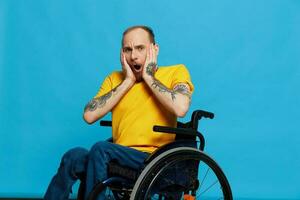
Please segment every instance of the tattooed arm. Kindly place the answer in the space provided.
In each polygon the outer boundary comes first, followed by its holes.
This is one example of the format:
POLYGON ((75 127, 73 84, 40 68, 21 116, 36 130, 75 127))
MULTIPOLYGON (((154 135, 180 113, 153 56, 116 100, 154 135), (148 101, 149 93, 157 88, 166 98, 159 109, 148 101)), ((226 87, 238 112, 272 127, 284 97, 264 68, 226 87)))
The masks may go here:
POLYGON ((191 95, 191 89, 188 84, 184 83, 180 83, 176 84, 173 88, 169 88, 156 79, 154 75, 157 69, 157 63, 156 65, 158 46, 157 48, 153 43, 148 49, 145 65, 143 71, 143 78, 154 94, 163 106, 173 113, 178 117, 184 117, 188 110, 190 105, 191 95))
POLYGON ((85 106, 84 111, 83 117, 86 122, 90 124, 94 123, 96 121, 101 118, 105 115, 112 110, 113 106, 114 107, 133 85, 132 82, 128 81, 129 80, 124 80, 123 82, 113 89, 107 93, 99 97, 94 98, 85 106))
POLYGON ((136 79, 130 67, 126 61, 126 59, 122 52, 121 53, 121 61, 123 73, 125 78, 122 83, 107 93, 99 97, 93 98, 85 107, 83 117, 86 122, 90 124, 94 123, 96 121, 101 118, 105 115, 112 110, 112 109, 135 83, 136 79))
POLYGON ((184 117, 188 110, 190 105, 191 95, 190 89, 188 84, 184 83, 179 83, 174 86, 175 87, 171 89, 167 87, 158 80, 153 76, 149 76, 145 81, 159 101, 163 105, 170 111, 176 115, 178 117, 184 117))

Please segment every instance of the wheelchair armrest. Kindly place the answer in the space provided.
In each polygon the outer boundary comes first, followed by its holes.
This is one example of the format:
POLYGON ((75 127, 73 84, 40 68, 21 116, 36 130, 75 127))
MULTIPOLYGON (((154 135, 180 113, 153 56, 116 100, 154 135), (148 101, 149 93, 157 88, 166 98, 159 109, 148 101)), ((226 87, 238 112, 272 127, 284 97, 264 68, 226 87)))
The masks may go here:
POLYGON ((112 124, 112 121, 102 120, 100 122, 100 126, 110 126, 111 128, 112 124))
POLYGON ((192 129, 186 128, 178 128, 162 126, 155 125, 154 127, 153 125, 153 131, 157 132, 161 132, 166 133, 182 135, 197 136, 198 134, 198 132, 192 129))
POLYGON ((205 141, 204 137, 201 133, 196 130, 189 128, 178 128, 162 126, 155 125, 154 127, 153 125, 153 131, 156 132, 161 132, 171 134, 181 135, 186 136, 197 136, 199 138, 200 142, 200 150, 203 150, 205 145, 205 141))
MULTIPOLYGON (((112 124, 112 121, 101 120, 100 122, 100 126, 110 126, 111 128, 112 124)), ((105 141, 113 143, 113 138, 111 137, 109 138, 105 141)))

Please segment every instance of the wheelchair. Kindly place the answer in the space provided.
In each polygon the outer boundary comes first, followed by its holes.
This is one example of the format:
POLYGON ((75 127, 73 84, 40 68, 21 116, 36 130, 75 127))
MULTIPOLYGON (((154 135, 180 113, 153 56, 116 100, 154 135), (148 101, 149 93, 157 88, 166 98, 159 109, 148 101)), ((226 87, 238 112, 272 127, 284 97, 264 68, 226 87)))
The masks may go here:
MULTIPOLYGON (((110 162, 108 166, 108 173, 110 178, 96 185, 93 190, 89 195, 88 200, 96 200, 99 193, 105 191, 106 199, 117 200, 150 200, 154 199, 161 200, 173 200, 218 199, 233 200, 231 189, 228 181, 222 170, 216 162, 204 152, 205 142, 204 136, 198 130, 199 119, 206 118, 214 119, 214 113, 201 110, 197 110, 193 112, 190 122, 185 123, 177 122, 177 127, 154 126, 153 129, 156 132, 160 132, 170 134, 177 134, 174 141, 161 147, 152 153, 144 162, 145 165, 140 170, 132 169, 120 165, 115 161, 110 162)), ((84 181, 82 181, 79 188, 77 200, 83 200, 84 190, 84 181)), ((106 126, 111 126, 112 121, 101 121, 99 125, 106 126)))

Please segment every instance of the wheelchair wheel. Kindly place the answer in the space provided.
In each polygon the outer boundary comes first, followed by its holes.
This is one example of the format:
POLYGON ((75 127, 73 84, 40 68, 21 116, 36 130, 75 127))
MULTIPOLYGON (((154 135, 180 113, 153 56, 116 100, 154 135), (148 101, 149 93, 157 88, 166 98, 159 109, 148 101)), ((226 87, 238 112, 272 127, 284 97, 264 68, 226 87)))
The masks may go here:
POLYGON ((155 199, 179 200, 206 199, 219 199, 232 200, 232 196, 231 189, 226 177, 216 162, 207 155, 198 149, 187 147, 180 147, 166 151, 157 157, 146 166, 136 182, 131 194, 130 200, 155 199))

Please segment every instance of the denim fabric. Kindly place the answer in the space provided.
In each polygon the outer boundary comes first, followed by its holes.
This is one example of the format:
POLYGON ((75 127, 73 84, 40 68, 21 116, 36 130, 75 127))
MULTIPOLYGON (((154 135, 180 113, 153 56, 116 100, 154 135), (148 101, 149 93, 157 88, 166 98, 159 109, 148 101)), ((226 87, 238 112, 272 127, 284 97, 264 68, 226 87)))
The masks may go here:
MULTIPOLYGON (((51 181, 44 197, 45 200, 68 200, 73 184, 81 177, 80 175, 84 174, 86 185, 85 200, 91 191, 94 185, 108 178, 107 175, 107 164, 112 160, 117 160, 120 165, 124 165, 134 169, 138 169, 143 166, 144 161, 149 154, 130 148, 104 141, 103 142, 99 142, 92 146, 91 150, 89 151, 83 148, 75 148, 70 150, 63 155, 60 165, 57 172, 51 181)), ((104 194, 101 194, 98 199, 104 199, 104 194)))

